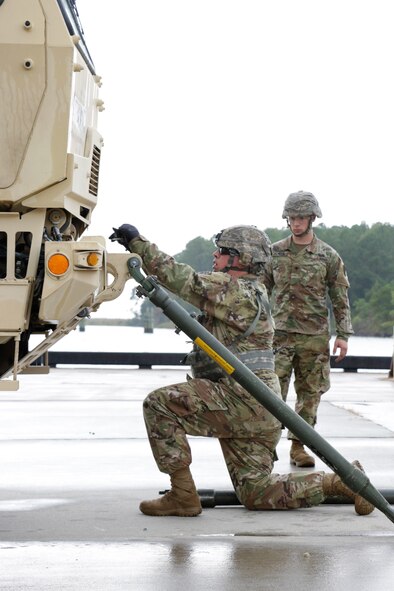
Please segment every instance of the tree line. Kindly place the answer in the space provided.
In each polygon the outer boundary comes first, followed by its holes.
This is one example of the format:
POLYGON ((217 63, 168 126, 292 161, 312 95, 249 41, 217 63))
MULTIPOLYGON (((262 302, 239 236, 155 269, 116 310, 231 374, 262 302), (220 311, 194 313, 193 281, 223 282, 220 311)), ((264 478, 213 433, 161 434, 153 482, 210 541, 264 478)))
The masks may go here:
MULTIPOLYGON (((350 284, 349 296, 353 326, 356 336, 392 336, 394 323, 394 225, 386 223, 375 223, 370 227, 364 223, 350 227, 340 226, 326 227, 323 223, 313 227, 317 237, 331 245, 339 253, 345 264, 350 284)), ((197 271, 210 271, 212 267, 212 254, 215 248, 212 240, 198 236, 187 243, 185 249, 174 257, 177 261, 191 265, 197 271)), ((136 325, 143 325, 148 316, 154 326, 171 326, 161 311, 153 306, 149 300, 144 300, 139 312, 132 322, 136 325)), ((265 231, 273 243, 289 235, 289 229, 266 228, 265 231)))

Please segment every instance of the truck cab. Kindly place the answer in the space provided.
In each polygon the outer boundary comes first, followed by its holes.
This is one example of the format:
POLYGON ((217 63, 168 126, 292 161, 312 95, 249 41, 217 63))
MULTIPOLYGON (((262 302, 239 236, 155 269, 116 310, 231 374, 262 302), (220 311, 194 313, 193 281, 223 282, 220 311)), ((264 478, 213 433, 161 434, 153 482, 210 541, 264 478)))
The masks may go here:
POLYGON ((0 0, 0 148, 0 389, 18 389, 17 373, 26 370, 49 349, 52 344, 64 336, 103 302, 121 295, 127 276, 126 255, 110 255, 106 251, 104 238, 83 236, 90 224, 98 197, 103 139, 98 130, 98 115, 104 108, 100 94, 101 82, 85 42, 75 0, 0 0), (32 334, 42 335, 42 343, 30 352, 29 341, 32 334))

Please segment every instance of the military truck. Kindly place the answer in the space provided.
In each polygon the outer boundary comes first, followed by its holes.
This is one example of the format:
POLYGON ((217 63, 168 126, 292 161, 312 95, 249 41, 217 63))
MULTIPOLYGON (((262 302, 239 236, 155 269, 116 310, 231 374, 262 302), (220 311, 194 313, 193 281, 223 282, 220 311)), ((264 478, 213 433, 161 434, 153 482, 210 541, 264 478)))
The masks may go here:
POLYGON ((90 224, 93 212, 97 204, 103 139, 97 128, 98 114, 104 107, 99 95, 101 82, 85 42, 75 0, 0 0, 0 277, 0 389, 14 390, 18 388, 17 375, 23 371, 49 371, 45 359, 48 349, 101 304, 120 295, 128 276, 127 255, 107 253, 104 237, 83 236, 90 224), (33 339, 40 343, 33 348, 28 347, 31 335, 41 335, 33 339))

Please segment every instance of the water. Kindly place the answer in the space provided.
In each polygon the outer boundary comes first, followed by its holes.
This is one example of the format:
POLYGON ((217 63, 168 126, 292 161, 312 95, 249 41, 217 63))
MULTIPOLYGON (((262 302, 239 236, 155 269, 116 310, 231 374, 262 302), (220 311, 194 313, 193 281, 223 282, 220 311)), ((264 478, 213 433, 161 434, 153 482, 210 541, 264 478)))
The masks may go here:
MULTIPOLYGON (((348 355, 357 356, 393 356, 393 346, 394 342, 393 338, 365 337, 352 336, 349 340, 348 345, 348 355)), ((330 346, 331 354, 335 337, 331 339, 330 346)))
POLYGON ((190 339, 183 333, 177 334, 174 329, 154 329, 154 333, 145 333, 143 327, 107 326, 86 326, 84 332, 77 329, 70 333, 55 345, 51 348, 54 350, 63 351, 88 351, 111 352, 187 352, 191 350, 191 346, 190 339))
MULTIPOLYGON (((87 326, 84 333, 78 329, 71 333, 54 346, 52 350, 69 351, 97 351, 122 352, 126 351, 143 352, 187 352, 191 350, 190 339, 183 333, 177 335, 173 329, 155 329, 153 334, 145 333, 143 327, 109 327, 87 326)), ((354 336, 349 339, 348 355, 357 356, 393 356, 393 338, 360 337, 354 336)), ((126 289, 116 300, 104 304, 94 314, 93 318, 131 318, 140 305, 140 300, 130 299, 130 290, 126 289)), ((334 337, 330 344, 331 354, 333 349, 334 337)))
MULTIPOLYGON (((177 334, 174 329, 154 329, 154 333, 145 333, 143 327, 105 326, 86 326, 84 332, 77 329, 73 331, 53 346, 51 350, 64 351, 78 351, 125 352, 129 351, 138 352, 187 352, 191 350, 190 339, 183 333, 177 334)), ((359 356, 384 356, 388 357, 393 355, 393 338, 361 337, 354 336, 349 339, 348 355, 359 356)), ((331 338, 330 350, 332 354, 334 338, 331 338)), ((38 340, 34 341, 32 336, 32 344, 36 344, 38 340)))

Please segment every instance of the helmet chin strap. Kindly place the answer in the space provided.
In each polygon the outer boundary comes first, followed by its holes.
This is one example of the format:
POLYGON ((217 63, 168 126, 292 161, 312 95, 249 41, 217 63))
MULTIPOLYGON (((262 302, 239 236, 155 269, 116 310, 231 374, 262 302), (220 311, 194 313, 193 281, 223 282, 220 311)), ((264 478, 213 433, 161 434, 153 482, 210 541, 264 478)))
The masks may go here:
POLYGON ((249 267, 241 266, 242 267, 236 266, 234 264, 234 260, 235 256, 240 256, 231 254, 230 253, 228 263, 222 270, 222 272, 229 272, 230 270, 239 271, 244 271, 249 272, 249 267))
POLYGON ((224 267, 222 271, 225 272, 227 272, 231 270, 237 270, 237 268, 233 266, 234 260, 234 255, 230 255, 228 260, 228 264, 224 267))

